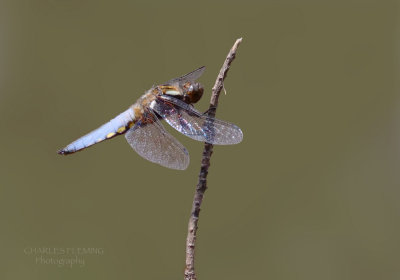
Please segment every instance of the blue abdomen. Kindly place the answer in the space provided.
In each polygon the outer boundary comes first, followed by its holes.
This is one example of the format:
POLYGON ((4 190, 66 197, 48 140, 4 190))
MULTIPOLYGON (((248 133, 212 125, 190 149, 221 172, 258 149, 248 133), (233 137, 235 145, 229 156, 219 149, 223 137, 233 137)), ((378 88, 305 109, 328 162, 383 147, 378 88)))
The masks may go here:
POLYGON ((116 117, 100 127, 95 130, 76 140, 68 145, 64 148, 58 151, 59 154, 70 154, 76 152, 100 142, 105 140, 110 139, 116 136, 124 133, 133 125, 134 121, 134 113, 131 107, 129 109, 120 114, 116 117))

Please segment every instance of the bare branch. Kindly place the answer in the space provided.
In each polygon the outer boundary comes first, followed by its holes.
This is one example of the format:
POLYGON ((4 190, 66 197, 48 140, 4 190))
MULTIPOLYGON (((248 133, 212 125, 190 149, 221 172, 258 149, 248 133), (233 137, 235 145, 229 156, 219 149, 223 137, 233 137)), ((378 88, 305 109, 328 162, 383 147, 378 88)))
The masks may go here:
MULTIPOLYGON (((205 142, 198 182, 194 196, 191 214, 188 226, 188 232, 186 244, 186 257, 185 280, 195 280, 197 279, 194 268, 194 260, 196 236, 198 226, 197 226, 199 217, 200 209, 204 194, 207 188, 207 176, 210 163, 210 159, 213 152, 213 145, 205 142)), ((208 111, 208 115, 214 117, 216 113, 220 93, 224 86, 223 83, 232 62, 235 58, 237 49, 243 38, 238 38, 228 54, 222 67, 217 77, 215 84, 212 89, 212 94, 208 111)))

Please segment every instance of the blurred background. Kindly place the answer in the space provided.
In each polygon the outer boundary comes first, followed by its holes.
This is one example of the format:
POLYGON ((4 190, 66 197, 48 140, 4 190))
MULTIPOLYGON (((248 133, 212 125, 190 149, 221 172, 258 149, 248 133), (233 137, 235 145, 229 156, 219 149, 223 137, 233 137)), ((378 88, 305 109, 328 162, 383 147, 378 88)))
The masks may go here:
POLYGON ((225 83, 227 94, 221 96, 217 117, 237 124, 244 131, 244 140, 239 146, 215 146, 206 194, 199 223, 196 264, 199 279, 400 279, 400 150, 399 1, 189 1, 57 1, 53 0, 17 1, 1 0, 0 5, 0 219, 0 279, 183 279, 187 227, 203 145, 166 128, 190 150, 191 164, 186 172, 170 170, 144 160, 133 151, 122 136, 64 158, 56 154, 57 150, 122 112, 150 87, 205 65, 207 69, 200 80, 206 88, 205 95, 196 107, 203 112, 207 109, 212 85, 229 50, 237 38, 244 37, 225 83))

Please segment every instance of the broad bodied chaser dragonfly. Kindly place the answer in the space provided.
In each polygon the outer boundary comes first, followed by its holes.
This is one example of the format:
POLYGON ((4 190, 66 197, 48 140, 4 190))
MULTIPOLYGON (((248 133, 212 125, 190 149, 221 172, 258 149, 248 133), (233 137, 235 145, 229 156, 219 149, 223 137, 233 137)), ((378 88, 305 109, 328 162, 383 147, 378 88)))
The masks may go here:
POLYGON ((186 169, 189 163, 189 154, 185 147, 176 139, 166 131, 160 121, 164 120, 175 129, 186 136, 198 141, 219 145, 228 145, 240 143, 244 137, 240 128, 233 124, 210 117, 196 110, 191 104, 196 103, 202 96, 204 89, 196 80, 201 76, 205 69, 204 66, 181 77, 173 79, 163 84, 151 88, 143 95, 128 109, 100 127, 75 141, 58 151, 59 154, 66 155, 71 154, 108 139, 124 134, 127 141, 138 154, 148 160, 168 168, 182 170, 186 169))

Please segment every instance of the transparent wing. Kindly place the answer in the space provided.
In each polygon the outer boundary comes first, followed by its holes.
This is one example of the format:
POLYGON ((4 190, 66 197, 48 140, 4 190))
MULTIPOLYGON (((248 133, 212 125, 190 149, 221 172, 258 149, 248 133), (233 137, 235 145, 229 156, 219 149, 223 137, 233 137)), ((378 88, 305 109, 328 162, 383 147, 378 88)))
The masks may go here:
POLYGON ((228 145, 240 143, 243 138, 243 134, 240 128, 233 124, 213 118, 201 113, 193 108, 193 107, 178 99, 164 95, 156 99, 153 109, 157 113, 174 128, 183 134, 195 140, 220 145, 228 145))
POLYGON ((148 113, 146 123, 137 124, 128 130, 125 135, 126 140, 137 153, 144 158, 152 162, 159 164, 168 168, 182 170, 186 169, 190 161, 189 154, 185 147, 182 144, 166 131, 155 115, 148 113))
POLYGON ((199 78, 203 73, 205 69, 205 66, 203 66, 193 71, 178 78, 173 79, 165 83, 166 84, 172 84, 178 82, 179 84, 183 84, 189 81, 189 82, 193 82, 199 78))

